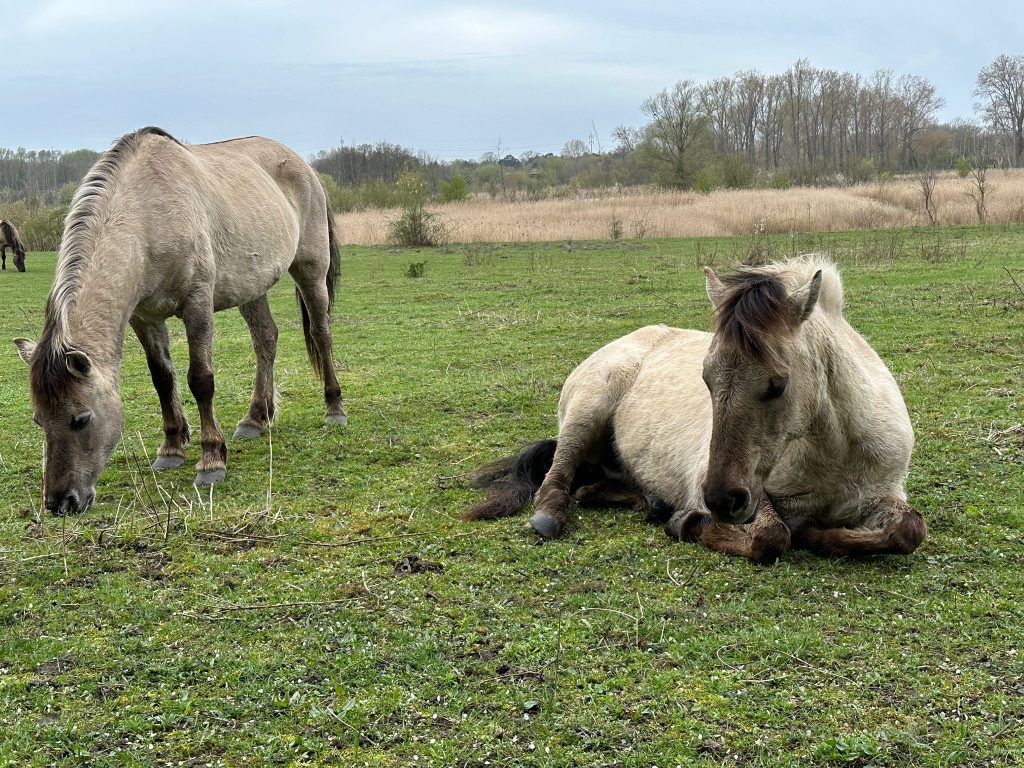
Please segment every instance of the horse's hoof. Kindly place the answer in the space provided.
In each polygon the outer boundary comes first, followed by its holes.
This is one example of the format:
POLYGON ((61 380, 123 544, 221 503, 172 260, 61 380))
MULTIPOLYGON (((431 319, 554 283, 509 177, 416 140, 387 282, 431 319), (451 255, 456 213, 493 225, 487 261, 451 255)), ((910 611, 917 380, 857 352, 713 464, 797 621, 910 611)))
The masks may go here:
POLYGON ((529 520, 530 525, 537 534, 546 539, 553 539, 558 537, 561 531, 562 525, 558 520, 544 512, 536 511, 529 520))
POLYGON ((329 424, 333 424, 341 426, 346 426, 348 422, 347 415, 343 413, 339 414, 327 414, 325 417, 325 422, 329 424))
POLYGON ((212 470, 198 471, 193 484, 197 487, 208 487, 224 480, 226 475, 226 469, 218 469, 212 470))
POLYGON ((156 470, 171 470, 180 468, 185 462, 185 457, 177 455, 158 455, 152 464, 152 468, 156 470))
POLYGON ((710 521, 710 516, 703 512, 694 510, 678 510, 665 525, 666 534, 675 540, 688 541, 697 541, 704 526, 710 521))
POLYGON ((246 422, 240 422, 237 426, 233 434, 233 439, 249 439, 258 437, 263 434, 263 430, 259 427, 246 422))

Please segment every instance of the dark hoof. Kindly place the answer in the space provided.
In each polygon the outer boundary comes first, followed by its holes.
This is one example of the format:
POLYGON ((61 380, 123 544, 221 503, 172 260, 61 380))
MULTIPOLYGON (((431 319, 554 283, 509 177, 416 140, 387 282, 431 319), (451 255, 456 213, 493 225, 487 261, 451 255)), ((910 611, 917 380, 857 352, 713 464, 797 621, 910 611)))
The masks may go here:
POLYGON ((553 517, 543 512, 538 511, 533 514, 529 521, 530 525, 537 534, 546 539, 553 539, 558 537, 562 528, 562 524, 553 517))
POLYGON ((675 513, 665 525, 665 532, 673 539, 692 542, 698 540, 704 527, 710 520, 710 515, 704 512, 693 510, 680 510, 675 513))
POLYGON ((263 431, 261 428, 246 422, 240 422, 237 426, 233 434, 233 439, 249 439, 258 437, 262 435, 263 431))
POLYGON ((158 455, 156 459, 152 464, 152 468, 156 470, 170 470, 177 469, 183 466, 185 462, 185 457, 177 455, 158 455))
POLYGON ((208 487, 224 480, 226 473, 226 469, 215 469, 217 470, 198 471, 193 484, 197 487, 208 487))
POLYGON ((348 422, 347 415, 343 413, 339 414, 327 414, 324 421, 329 424, 333 424, 341 426, 346 426, 348 422))

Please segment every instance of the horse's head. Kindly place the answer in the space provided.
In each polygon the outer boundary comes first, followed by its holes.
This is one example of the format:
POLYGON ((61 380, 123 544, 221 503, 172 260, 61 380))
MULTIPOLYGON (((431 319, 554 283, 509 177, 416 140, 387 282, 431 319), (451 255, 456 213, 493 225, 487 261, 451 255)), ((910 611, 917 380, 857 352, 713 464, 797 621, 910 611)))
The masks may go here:
POLYGON ((801 380, 793 366, 801 327, 817 304, 821 281, 821 270, 796 290, 789 290, 776 272, 751 267, 721 279, 712 269, 706 269, 708 294, 716 310, 716 330, 703 366, 703 377, 712 398, 713 421, 708 468, 702 489, 705 504, 715 519, 727 523, 743 523, 752 521, 762 496, 764 482, 777 464, 788 441, 801 432, 804 413, 801 405, 811 383, 801 380))
POLYGON ((34 408, 34 421, 44 430, 46 443, 44 482, 44 500, 47 510, 63 513, 74 513, 86 511, 94 501, 96 482, 119 440, 123 424, 123 410, 116 380, 96 369, 86 353, 75 349, 59 350, 48 344, 37 345, 26 339, 15 339, 19 354, 30 367, 30 383, 34 408))

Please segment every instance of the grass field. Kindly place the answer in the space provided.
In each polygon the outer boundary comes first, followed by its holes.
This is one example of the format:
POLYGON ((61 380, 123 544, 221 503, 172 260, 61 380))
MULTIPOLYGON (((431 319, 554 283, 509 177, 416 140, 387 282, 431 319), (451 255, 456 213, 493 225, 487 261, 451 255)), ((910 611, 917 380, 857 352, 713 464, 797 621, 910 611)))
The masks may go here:
MULTIPOLYGON (((341 432, 323 426, 320 392, 306 361, 290 283, 273 291, 272 305, 282 332, 277 372, 283 407, 270 439, 231 445, 227 482, 201 497, 190 485, 196 445, 185 469, 153 478, 146 467, 161 438, 159 413, 138 342, 127 342, 122 380, 128 417, 122 446, 100 480, 97 506, 79 518, 39 518, 42 434, 31 422, 25 369, 7 340, 0 354, 0 765, 677 766, 1000 766, 1024 764, 1024 499, 1022 387, 1024 228, 990 227, 785 237, 461 246, 449 252, 347 248, 334 331, 350 426, 341 432), (741 259, 752 246, 777 255, 819 248, 839 261, 846 280, 847 315, 888 361, 903 389, 919 439, 907 488, 932 530, 915 555, 853 562, 791 552, 769 569, 675 542, 632 512, 582 511, 561 540, 540 545, 519 519, 468 525, 458 515, 478 496, 463 481, 470 468, 554 431, 558 386, 578 361, 602 344, 648 322, 707 328, 710 316, 699 265, 741 259)), ((228 433, 247 407, 255 364, 243 321, 230 311, 218 316, 215 358, 219 417, 228 433)), ((1 335, 38 337, 55 257, 30 253, 27 274, 0 274, 1 335)), ((174 355, 182 371, 186 350, 180 324, 172 324, 174 355)))

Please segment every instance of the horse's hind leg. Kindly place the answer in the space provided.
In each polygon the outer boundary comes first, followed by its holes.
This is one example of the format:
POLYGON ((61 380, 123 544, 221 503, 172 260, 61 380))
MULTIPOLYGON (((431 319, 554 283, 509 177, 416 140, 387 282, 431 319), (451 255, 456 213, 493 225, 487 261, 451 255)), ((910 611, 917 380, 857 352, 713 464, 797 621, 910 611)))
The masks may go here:
POLYGON ((153 384, 160 400, 163 424, 164 439, 153 465, 154 469, 175 469, 182 466, 185 460, 185 446, 189 439, 189 427, 184 413, 175 379, 175 373, 171 357, 166 324, 162 321, 155 323, 146 323, 133 319, 131 325, 144 349, 153 384))
POLYGON ((0 247, 0 260, 2 260, 2 266, 0 266, 0 271, 6 271, 6 246, 2 246, 4 247, 0 247))
POLYGON ((311 348, 311 360, 323 379, 327 422, 342 425, 347 424, 347 418, 342 402, 340 386, 334 369, 333 356, 333 343, 329 315, 330 301, 324 274, 319 270, 311 268, 308 262, 299 263, 298 258, 295 266, 290 270, 298 288, 308 318, 307 343, 311 348))
POLYGON ((900 499, 886 498, 878 502, 867 515, 863 527, 826 529, 807 527, 794 532, 794 546, 805 548, 820 554, 836 556, 864 556, 882 554, 909 554, 917 548, 927 535, 927 525, 919 512, 900 499))
POLYGON ((224 479, 226 471, 227 447, 223 435, 215 417, 213 401, 215 387, 212 360, 213 322, 212 288, 188 301, 183 309, 182 315, 189 344, 189 356, 188 385, 197 403, 201 422, 201 435, 202 457, 196 466, 197 474, 195 480, 196 486, 209 486, 224 479))
POLYGON ((791 541, 790 531, 766 498, 761 500, 755 520, 747 525, 732 525, 713 521, 709 513, 693 510, 677 512, 666 525, 666 531, 674 538, 690 541, 699 541, 711 550, 734 556, 744 557, 758 564, 765 565, 773 563, 790 547, 791 541))
POLYGON ((240 312, 248 325, 256 358, 256 376, 252 400, 247 414, 238 424, 233 436, 236 440, 260 436, 274 419, 276 409, 273 370, 276 355, 278 336, 278 329, 270 312, 267 295, 239 307, 240 312))

